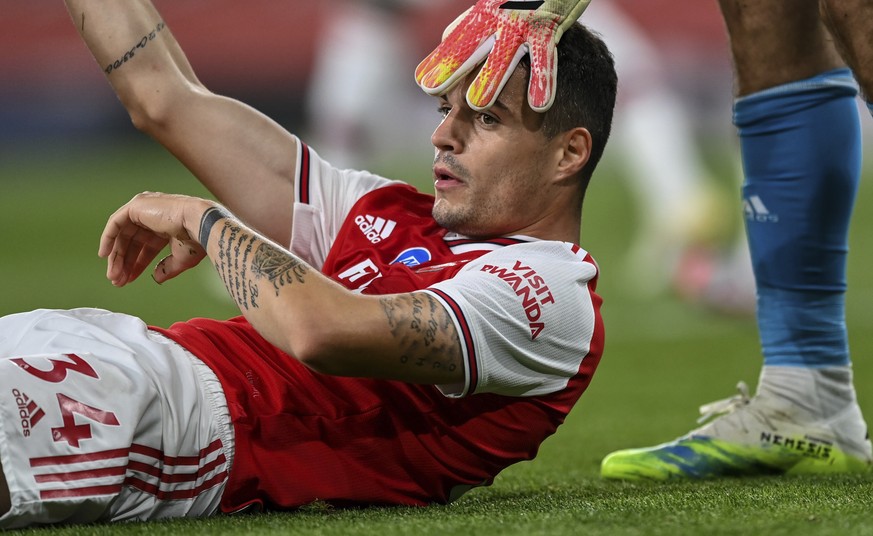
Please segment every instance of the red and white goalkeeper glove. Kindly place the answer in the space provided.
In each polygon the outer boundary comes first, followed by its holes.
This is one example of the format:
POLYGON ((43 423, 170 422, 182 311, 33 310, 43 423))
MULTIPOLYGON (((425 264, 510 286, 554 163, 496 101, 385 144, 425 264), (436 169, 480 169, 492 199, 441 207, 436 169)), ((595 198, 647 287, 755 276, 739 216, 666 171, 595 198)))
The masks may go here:
POLYGON ((467 101, 473 109, 481 111, 492 106, 523 55, 529 52, 531 67, 528 100, 533 110, 543 112, 550 108, 554 100, 557 71, 557 45, 564 31, 576 21, 588 6, 590 0, 479 0, 476 4, 461 15, 446 30, 441 44, 417 66, 415 73, 416 82, 426 93, 433 95, 442 95, 487 57, 483 67, 467 91, 467 101))

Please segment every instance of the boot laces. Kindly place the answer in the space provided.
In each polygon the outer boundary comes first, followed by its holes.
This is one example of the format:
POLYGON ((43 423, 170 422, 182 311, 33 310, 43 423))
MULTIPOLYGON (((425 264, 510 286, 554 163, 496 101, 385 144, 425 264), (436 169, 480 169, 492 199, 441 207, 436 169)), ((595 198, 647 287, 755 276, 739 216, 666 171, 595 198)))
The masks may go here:
POLYGON ((740 408, 749 404, 750 400, 748 387, 745 382, 741 381, 736 386, 738 393, 730 397, 702 405, 699 409, 701 416, 697 419, 698 425, 710 420, 715 417, 733 412, 740 408))

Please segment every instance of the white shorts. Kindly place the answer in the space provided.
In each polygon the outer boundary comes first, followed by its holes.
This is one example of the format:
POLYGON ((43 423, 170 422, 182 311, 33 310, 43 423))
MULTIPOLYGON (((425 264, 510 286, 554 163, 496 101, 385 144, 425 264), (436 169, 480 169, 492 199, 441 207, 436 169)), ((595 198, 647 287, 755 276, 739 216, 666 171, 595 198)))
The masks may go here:
POLYGON ((0 518, 0 528, 15 528, 44 523, 139 520, 216 514, 233 460, 233 434, 224 393, 213 371, 180 346, 148 328, 138 318, 94 309, 78 309, 67 311, 41 310, 0 318, 0 461, 10 493, 11 510, 0 518))

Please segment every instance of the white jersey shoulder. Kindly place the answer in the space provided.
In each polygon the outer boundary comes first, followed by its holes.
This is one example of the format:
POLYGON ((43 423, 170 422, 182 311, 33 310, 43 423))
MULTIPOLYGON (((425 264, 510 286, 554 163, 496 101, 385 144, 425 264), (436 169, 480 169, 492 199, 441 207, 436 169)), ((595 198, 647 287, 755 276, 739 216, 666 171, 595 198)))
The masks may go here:
POLYGON ((588 355, 595 332, 597 311, 590 284, 599 271, 585 250, 568 243, 552 241, 537 241, 503 247, 471 261, 455 277, 433 285, 429 290, 441 299, 453 315, 465 352, 467 372, 465 385, 439 386, 448 397, 487 392, 515 396, 543 395, 561 390, 578 371, 584 358, 588 355))
POLYGON ((294 216, 292 227, 291 251, 313 266, 320 269, 347 216, 357 201, 366 194, 379 188, 402 183, 365 171, 336 168, 322 158, 308 145, 298 142, 298 162, 294 179, 295 183, 294 216))

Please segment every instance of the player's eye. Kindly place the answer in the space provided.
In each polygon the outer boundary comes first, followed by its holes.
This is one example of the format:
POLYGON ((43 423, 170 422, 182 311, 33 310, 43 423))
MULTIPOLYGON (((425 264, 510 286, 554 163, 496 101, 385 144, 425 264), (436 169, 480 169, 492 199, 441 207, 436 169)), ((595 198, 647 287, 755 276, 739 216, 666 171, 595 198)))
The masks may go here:
POLYGON ((499 122, 497 118, 487 113, 480 113, 479 118, 482 123, 486 125, 493 125, 499 122))
POLYGON ((447 104, 442 104, 437 108, 438 112, 442 118, 445 118, 449 113, 451 109, 447 104))

